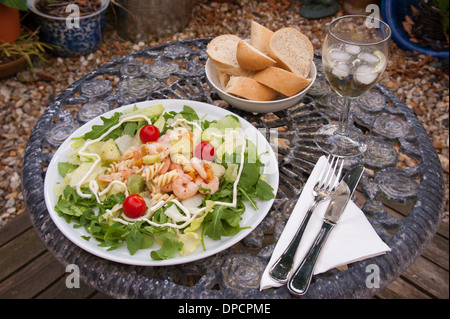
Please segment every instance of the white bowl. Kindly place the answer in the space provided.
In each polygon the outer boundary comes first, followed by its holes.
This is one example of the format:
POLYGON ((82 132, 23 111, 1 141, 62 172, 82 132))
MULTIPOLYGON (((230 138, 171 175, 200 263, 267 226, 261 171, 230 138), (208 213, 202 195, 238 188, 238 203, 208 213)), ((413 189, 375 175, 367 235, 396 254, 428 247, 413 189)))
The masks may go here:
POLYGON ((266 113, 279 111, 290 107, 298 103, 303 97, 314 82, 315 81, 317 72, 316 67, 313 61, 311 61, 309 78, 313 81, 308 86, 297 94, 291 97, 278 98, 271 101, 253 101, 245 99, 226 93, 219 80, 219 73, 217 69, 209 59, 208 59, 205 66, 205 71, 209 85, 213 88, 221 98, 230 104, 235 107, 249 112, 260 113, 266 113))

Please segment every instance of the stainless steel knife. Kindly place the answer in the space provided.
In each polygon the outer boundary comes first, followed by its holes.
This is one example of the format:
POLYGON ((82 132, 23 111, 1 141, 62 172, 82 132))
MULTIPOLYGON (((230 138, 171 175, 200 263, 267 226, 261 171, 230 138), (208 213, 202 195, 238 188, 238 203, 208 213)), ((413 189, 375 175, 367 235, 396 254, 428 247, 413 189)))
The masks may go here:
POLYGON ((361 165, 358 165, 350 170, 344 177, 333 195, 327 208, 322 226, 312 246, 297 269, 289 280, 287 286, 290 292, 296 295, 304 295, 309 287, 314 270, 316 262, 320 254, 323 245, 326 241, 329 234, 338 221, 344 211, 347 204, 357 186, 365 168, 361 165))

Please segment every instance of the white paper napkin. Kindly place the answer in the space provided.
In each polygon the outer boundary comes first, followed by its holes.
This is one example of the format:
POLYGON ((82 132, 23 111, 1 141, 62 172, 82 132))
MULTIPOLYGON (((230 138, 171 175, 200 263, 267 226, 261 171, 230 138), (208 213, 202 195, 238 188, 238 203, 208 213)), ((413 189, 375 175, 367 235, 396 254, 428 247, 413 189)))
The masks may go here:
MULTIPOLYGON (((362 211, 358 208, 354 202, 350 200, 347 205, 346 208, 339 221, 331 232, 323 247, 315 267, 314 274, 319 274, 331 269, 357 261, 383 254, 391 250, 380 238, 372 227, 362 211)), ((260 290, 281 286, 283 284, 278 283, 271 278, 269 274, 269 270, 274 263, 284 251, 299 227, 313 198, 312 189, 319 177, 321 171, 327 160, 325 156, 321 156, 315 166, 281 235, 270 260, 262 276, 260 284, 260 290)), ((325 213, 329 200, 326 200, 318 205, 312 215, 306 228, 300 243, 294 262, 294 270, 298 267, 314 241, 322 225, 325 213)))

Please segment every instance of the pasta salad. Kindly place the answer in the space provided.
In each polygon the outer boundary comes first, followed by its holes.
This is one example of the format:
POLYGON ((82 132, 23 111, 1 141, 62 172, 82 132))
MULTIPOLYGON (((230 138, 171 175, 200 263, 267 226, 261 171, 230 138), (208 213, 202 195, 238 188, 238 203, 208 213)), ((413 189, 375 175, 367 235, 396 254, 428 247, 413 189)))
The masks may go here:
POLYGON ((205 236, 215 240, 234 235, 246 227, 240 226, 241 216, 246 211, 245 200, 257 211, 257 200, 270 200, 274 198, 274 190, 266 181, 263 165, 254 143, 245 137, 238 119, 230 114, 218 120, 211 121, 200 119, 194 109, 185 104, 181 112, 165 112, 162 104, 139 109, 135 107, 116 113, 110 118, 101 117, 103 125, 93 125, 90 131, 81 136, 74 138, 66 161, 58 163, 58 171, 64 180, 55 186, 54 192, 58 198, 55 211, 68 222, 74 222, 74 228, 84 227, 91 236, 83 236, 87 241, 93 238, 99 242, 99 246, 112 250, 125 244, 131 256, 141 249, 152 249, 149 256, 154 260, 163 260, 171 258, 176 254, 184 256, 198 249, 201 244, 205 250, 204 240, 205 236))

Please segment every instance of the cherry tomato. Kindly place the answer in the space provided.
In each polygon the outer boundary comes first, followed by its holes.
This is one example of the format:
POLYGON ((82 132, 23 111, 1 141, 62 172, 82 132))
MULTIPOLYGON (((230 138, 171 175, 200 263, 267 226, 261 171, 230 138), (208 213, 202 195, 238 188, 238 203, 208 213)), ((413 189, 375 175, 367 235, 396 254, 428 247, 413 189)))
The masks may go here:
POLYGON ((213 160, 215 155, 215 151, 214 146, 210 143, 206 141, 203 141, 197 145, 194 151, 194 155, 198 158, 209 161, 213 160))
POLYGON ((145 200, 139 195, 137 194, 134 194, 127 196, 123 203, 123 204, 122 208, 125 215, 130 218, 138 218, 144 215, 146 211, 146 204, 145 200))
POLYGON ((140 138, 143 143, 145 143, 155 141, 159 138, 159 131, 157 127, 153 125, 150 124, 143 127, 142 127, 139 133, 140 138))

